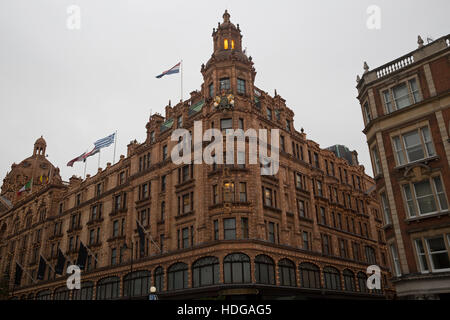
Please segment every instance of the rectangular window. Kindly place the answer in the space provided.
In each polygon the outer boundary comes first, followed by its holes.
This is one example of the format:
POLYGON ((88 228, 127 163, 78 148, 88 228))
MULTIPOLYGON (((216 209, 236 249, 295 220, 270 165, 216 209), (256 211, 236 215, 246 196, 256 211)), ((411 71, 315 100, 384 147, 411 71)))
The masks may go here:
POLYGON ((237 92, 240 94, 245 94, 246 92, 245 80, 238 78, 237 81, 237 92))
POLYGON ((268 225, 268 241, 274 243, 275 243, 275 224, 273 222, 269 222, 268 225))
POLYGON ((450 270, 450 264, 449 255, 445 243, 443 236, 431 238, 426 239, 427 249, 428 249, 431 266, 433 272, 437 271, 441 272, 450 270))
POLYGON ((327 225, 326 216, 325 209, 324 207, 320 207, 320 212, 321 222, 323 225, 327 225))
POLYGON ((189 246, 189 228, 183 228, 182 231, 182 248, 188 248, 189 246))
POLYGON ((209 86, 209 97, 212 98, 214 97, 214 86, 212 82, 209 86))
POLYGON ((245 182, 241 182, 240 184, 239 182, 239 198, 240 202, 247 202, 247 195, 246 184, 245 182))
POLYGON ((323 192, 322 183, 321 181, 317 181, 317 186, 318 196, 323 197, 323 192))
POLYGON ((401 270, 399 258, 396 246, 394 245, 396 244, 391 244, 390 247, 390 249, 392 257, 394 263, 394 267, 395 275, 398 277, 402 275, 401 270))
POLYGON ((226 91, 230 90, 230 79, 228 78, 224 78, 220 79, 220 90, 224 90, 226 91))
POLYGON ((263 186, 263 190, 264 204, 267 206, 272 207, 273 203, 272 198, 272 190, 268 188, 264 188, 263 186))
POLYGON ((304 231, 303 231, 302 235, 303 241, 303 248, 304 250, 308 250, 310 249, 309 240, 309 236, 308 232, 304 231))
POLYGON ((401 165, 421 160, 435 155, 435 151, 430 132, 428 127, 422 127, 422 128, 411 131, 402 135, 393 137, 394 152, 396 156, 397 164, 401 165))
POLYGON ((385 220, 385 223, 386 225, 391 224, 391 217, 390 208, 386 194, 384 192, 380 194, 380 196, 382 204, 382 208, 385 220))
POLYGON ((223 196, 224 202, 235 202, 235 189, 234 182, 224 182, 223 187, 223 196))
POLYGON ((232 123, 232 119, 230 118, 226 118, 228 119, 221 119, 220 121, 221 131, 224 131, 228 129, 232 129, 233 127, 232 123))
POLYGON ((232 240, 236 239, 236 222, 235 218, 227 218, 223 220, 224 226, 224 239, 227 240, 232 240))
POLYGON ((168 152, 167 145, 164 145, 162 151, 162 159, 164 162, 167 158, 168 152))
POLYGON ((320 168, 319 162, 319 158, 317 153, 315 151, 314 153, 314 164, 316 168, 320 168))
POLYGON ((111 265, 116 265, 117 261, 117 250, 116 248, 112 248, 111 251, 111 265))
POLYGON ((305 202, 302 200, 297 200, 298 209, 298 213, 300 217, 306 217, 306 213, 305 202))
POLYGON ((366 124, 370 122, 372 119, 370 111, 368 102, 366 102, 363 107, 364 108, 364 112, 365 116, 366 124))
POLYGON ((268 120, 272 120, 272 111, 271 109, 267 107, 266 110, 267 114, 267 118, 268 120))
POLYGON ((381 166, 381 162, 378 151, 377 147, 376 146, 372 148, 372 153, 374 168, 374 174, 377 175, 381 174, 382 173, 381 166))
POLYGON ((182 196, 183 210, 182 212, 184 213, 188 213, 190 210, 190 195, 188 194, 186 194, 182 196))
POLYGON ((418 255, 420 269, 422 273, 428 273, 429 271, 427 259, 425 249, 423 245, 422 239, 416 239, 415 242, 417 255, 418 255))
POLYGON ((403 185, 403 190, 408 210, 410 217, 414 217, 418 214, 421 215, 425 215, 446 210, 448 209, 448 205, 445 193, 444 192, 440 176, 438 176, 431 179, 403 185))
POLYGON ((116 220, 113 223, 113 235, 112 233, 113 238, 118 236, 119 234, 119 222, 120 221, 116 220))
POLYGON ((218 187, 219 186, 215 185, 213 187, 213 204, 217 204, 219 200, 218 197, 218 187))

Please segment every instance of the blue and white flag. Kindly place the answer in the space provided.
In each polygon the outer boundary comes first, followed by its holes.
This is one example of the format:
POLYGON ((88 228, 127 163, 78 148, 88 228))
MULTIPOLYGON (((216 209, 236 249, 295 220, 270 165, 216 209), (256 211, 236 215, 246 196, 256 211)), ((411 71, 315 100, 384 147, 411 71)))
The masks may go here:
POLYGON ((107 147, 114 143, 115 141, 115 133, 112 134, 102 139, 100 139, 95 142, 94 141, 95 149, 99 150, 102 148, 107 147))

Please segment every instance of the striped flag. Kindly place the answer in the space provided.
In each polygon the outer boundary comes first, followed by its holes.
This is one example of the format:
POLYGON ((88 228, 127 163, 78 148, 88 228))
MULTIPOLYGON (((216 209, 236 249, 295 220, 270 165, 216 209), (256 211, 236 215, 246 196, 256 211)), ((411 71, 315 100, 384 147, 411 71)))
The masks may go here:
POLYGON ((99 149, 106 147, 107 147, 114 143, 115 139, 115 133, 112 134, 102 139, 100 139, 95 142, 94 141, 95 149, 101 150, 99 149))
POLYGON ((76 162, 80 161, 84 161, 86 153, 86 152, 68 162, 67 165, 68 166, 73 167, 73 164, 76 162))
POLYGON ((179 73, 180 71, 181 62, 180 62, 173 67, 172 68, 161 73, 160 75, 156 76, 156 78, 162 78, 163 76, 172 74, 179 73))

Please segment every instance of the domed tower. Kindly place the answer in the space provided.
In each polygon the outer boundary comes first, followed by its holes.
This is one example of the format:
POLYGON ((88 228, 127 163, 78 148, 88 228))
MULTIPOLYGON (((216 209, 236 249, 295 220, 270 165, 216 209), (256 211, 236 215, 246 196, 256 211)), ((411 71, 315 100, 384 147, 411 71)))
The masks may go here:
POLYGON ((247 57, 245 52, 242 48, 242 35, 238 24, 236 27, 230 20, 230 15, 227 10, 223 15, 223 22, 218 24, 217 30, 214 28, 212 33, 214 50, 208 62, 201 69, 204 81, 202 90, 206 98, 213 98, 225 94, 232 94, 235 96, 242 96, 253 97, 253 86, 256 74, 251 57, 247 57))
POLYGON ((45 140, 42 135, 41 137, 37 139, 34 145, 33 157, 34 156, 45 156, 46 147, 47 145, 45 140))
POLYGON ((62 180, 60 176, 59 169, 55 167, 46 159, 46 149, 47 145, 45 139, 41 136, 34 144, 32 156, 29 157, 22 161, 18 164, 14 163, 11 166, 11 171, 7 173, 2 185, 0 195, 7 199, 13 203, 20 199, 31 191, 27 191, 26 194, 18 195, 19 190, 32 179, 32 192, 36 191, 45 186, 51 184, 61 184, 62 180))

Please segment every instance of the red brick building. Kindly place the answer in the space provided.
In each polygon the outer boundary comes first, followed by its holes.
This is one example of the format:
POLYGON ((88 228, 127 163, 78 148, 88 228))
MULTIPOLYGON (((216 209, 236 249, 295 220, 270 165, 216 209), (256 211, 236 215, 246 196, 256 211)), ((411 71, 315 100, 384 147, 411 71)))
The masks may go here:
POLYGON ((449 138, 450 112, 450 36, 448 35, 425 45, 419 36, 418 40, 419 48, 378 68, 371 71, 365 63, 365 71, 361 79, 358 76, 358 97, 362 109, 365 125, 364 131, 370 149, 377 189, 382 204, 384 215, 384 229, 394 263, 393 272, 397 295, 404 298, 423 299, 447 299, 450 293, 450 212, 448 208, 448 197, 450 193, 450 142, 449 138))
MULTIPOLYGON (((146 140, 140 143, 133 141, 129 144, 127 156, 84 179, 72 177, 68 183, 62 182, 57 169, 45 161, 45 141, 37 141, 40 151, 12 168, 5 179, 1 194, 6 203, 0 215, 0 271, 10 282, 10 288, 15 298, 56 299, 114 299, 147 296, 150 285, 154 285, 161 299, 180 298, 254 296, 268 298, 290 297, 294 299, 321 298, 384 298, 389 289, 389 263, 381 225, 381 218, 373 181, 358 163, 356 152, 351 153, 351 160, 340 157, 330 150, 322 149, 302 131, 297 131, 293 125, 294 114, 279 94, 271 96, 254 85, 256 73, 252 60, 242 49, 242 37, 240 27, 230 22, 230 15, 225 11, 223 22, 213 32, 213 53, 209 61, 200 68, 204 79, 199 91, 192 92, 190 99, 165 108, 165 116, 154 114, 148 119, 146 140), (194 121, 201 121, 203 128, 280 129, 280 169, 276 175, 262 176, 260 164, 198 164, 176 165, 171 161, 170 152, 177 142, 170 139, 173 130, 183 128, 193 131, 194 121), (66 276, 56 276, 49 266, 43 281, 36 280, 39 256, 43 256, 53 266, 56 262, 56 252, 59 247, 72 264, 76 260, 81 241, 90 249, 86 268, 82 273, 82 289, 71 292, 65 286, 66 276), (366 286, 366 268, 374 263, 381 267, 382 290, 368 290, 366 286), (50 168, 49 183, 35 184, 32 191, 17 198, 15 192, 32 176, 35 181, 50 168), (136 220, 140 221, 148 233, 143 255, 139 249, 136 220), (16 261, 25 268, 20 285, 13 286, 16 261)), ((249 158, 248 147, 246 153, 235 156, 249 158)))

